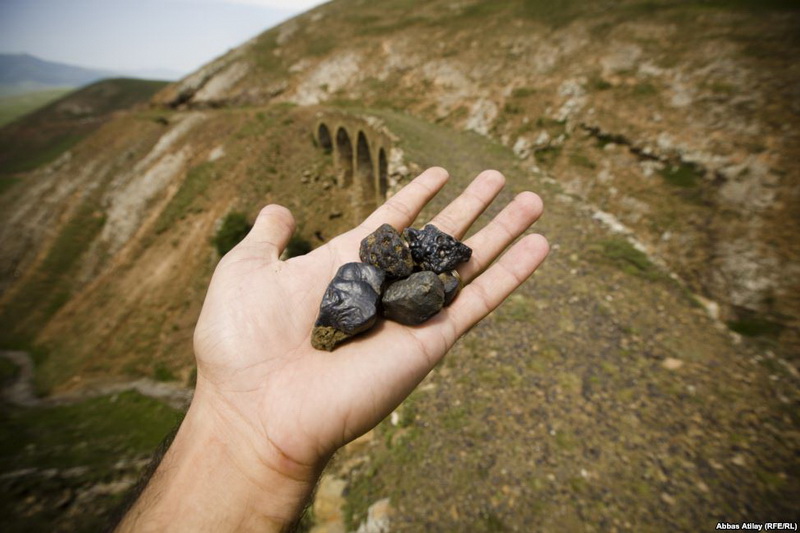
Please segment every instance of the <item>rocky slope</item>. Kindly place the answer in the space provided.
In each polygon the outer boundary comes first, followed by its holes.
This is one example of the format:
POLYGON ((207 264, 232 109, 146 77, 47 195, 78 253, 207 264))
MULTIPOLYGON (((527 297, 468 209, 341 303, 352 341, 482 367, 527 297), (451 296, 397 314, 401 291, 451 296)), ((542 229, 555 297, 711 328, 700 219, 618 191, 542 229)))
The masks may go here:
POLYGON ((547 169, 573 193, 609 212, 635 233, 642 246, 668 263, 698 293, 720 304, 713 310, 725 320, 768 331, 783 331, 783 341, 797 345, 800 248, 793 232, 800 215, 797 154, 800 92, 796 56, 800 47, 800 15, 782 3, 668 2, 569 3, 525 2, 374 2, 342 1, 323 6, 258 37, 160 94, 157 101, 169 106, 195 108, 289 102, 301 105, 350 101, 405 110, 432 121, 443 122, 500 140, 533 166, 547 169))

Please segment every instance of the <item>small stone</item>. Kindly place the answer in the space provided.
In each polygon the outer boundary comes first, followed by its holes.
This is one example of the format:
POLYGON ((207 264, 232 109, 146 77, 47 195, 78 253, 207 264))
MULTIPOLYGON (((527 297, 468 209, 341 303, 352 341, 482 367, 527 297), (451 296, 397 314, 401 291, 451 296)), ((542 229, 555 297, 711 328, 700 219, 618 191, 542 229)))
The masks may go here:
POLYGON ((368 283, 376 293, 381 294, 385 278, 385 274, 380 268, 362 263, 353 262, 342 265, 337 272, 336 277, 342 280, 353 281, 362 281, 368 283))
POLYGON ((437 313, 444 305, 444 288, 442 282, 436 274, 430 271, 424 271, 413 274, 407 278, 393 283, 386 290, 382 300, 384 316, 389 319, 407 325, 417 325, 423 323, 437 313))
POLYGON ((666 369, 671 370, 676 370, 682 367, 684 363, 680 360, 675 358, 668 357, 662 362, 662 366, 666 369))
POLYGON ((359 525, 356 533, 389 533, 391 530, 391 519, 394 513, 389 498, 385 498, 370 505, 367 512, 367 519, 359 525))
POLYGON ((338 344, 352 336, 370 329, 376 323, 378 312, 378 303, 380 299, 380 290, 383 284, 384 274, 380 269, 360 263, 348 263, 341 267, 327 288, 322 300, 319 313, 312 332, 312 346, 318 349, 330 351, 338 344))
POLYGON ((441 231, 433 225, 428 224, 421 230, 407 228, 403 234, 408 242, 414 262, 421 271, 429 270, 438 274, 447 271, 453 270, 457 265, 470 259, 473 250, 453 237, 441 231))
POLYGON ((403 278, 408 276, 412 273, 414 264, 408 244, 396 229, 388 224, 384 224, 361 241, 359 253, 362 262, 380 268, 393 278, 403 278))
POLYGON ((439 279, 442 281, 444 292, 444 306, 448 306, 453 300, 460 290, 462 286, 462 281, 460 276, 457 271, 453 270, 451 271, 438 274, 439 279))
POLYGON ((316 522, 320 524, 334 522, 343 523, 343 515, 342 510, 346 503, 344 495, 347 485, 346 481, 329 474, 325 474, 321 478, 316 490, 313 506, 314 516, 316 522))

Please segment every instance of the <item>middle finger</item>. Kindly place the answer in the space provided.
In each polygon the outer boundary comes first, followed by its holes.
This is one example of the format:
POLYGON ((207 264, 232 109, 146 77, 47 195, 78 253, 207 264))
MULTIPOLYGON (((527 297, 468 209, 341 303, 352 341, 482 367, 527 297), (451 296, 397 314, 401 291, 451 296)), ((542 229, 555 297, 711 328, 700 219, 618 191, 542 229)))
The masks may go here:
POLYGON ((493 170, 486 170, 478 175, 462 193, 429 222, 442 231, 460 239, 467 231, 472 224, 491 203, 503 187, 505 183, 505 177, 500 173, 493 170))

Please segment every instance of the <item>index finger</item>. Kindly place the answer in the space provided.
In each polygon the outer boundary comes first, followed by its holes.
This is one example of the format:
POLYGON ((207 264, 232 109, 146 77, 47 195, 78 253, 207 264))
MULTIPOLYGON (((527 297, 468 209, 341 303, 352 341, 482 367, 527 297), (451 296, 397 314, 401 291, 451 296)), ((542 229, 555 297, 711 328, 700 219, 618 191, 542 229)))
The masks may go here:
POLYGON ((449 178, 449 173, 441 167, 430 167, 398 192, 377 209, 360 225, 359 229, 366 230, 365 235, 373 231, 382 224, 387 223, 400 231, 412 224, 422 209, 441 189, 449 178))

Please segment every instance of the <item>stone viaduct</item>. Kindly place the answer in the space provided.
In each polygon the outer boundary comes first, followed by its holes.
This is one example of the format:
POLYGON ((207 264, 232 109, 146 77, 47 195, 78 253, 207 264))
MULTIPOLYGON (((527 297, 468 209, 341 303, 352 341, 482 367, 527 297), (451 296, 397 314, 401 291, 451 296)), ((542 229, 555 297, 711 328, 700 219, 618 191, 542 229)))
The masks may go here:
POLYGON ((340 111, 322 111, 317 116, 314 132, 314 137, 319 147, 328 153, 332 153, 337 174, 337 183, 339 187, 351 189, 354 205, 363 216, 385 200, 388 188, 388 159, 394 138, 381 124, 379 120, 372 117, 361 116, 340 111))

